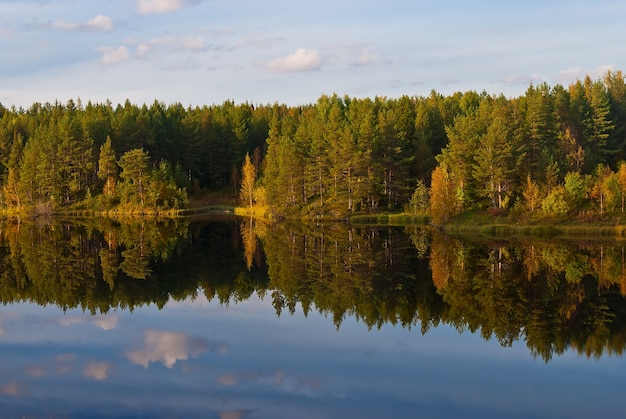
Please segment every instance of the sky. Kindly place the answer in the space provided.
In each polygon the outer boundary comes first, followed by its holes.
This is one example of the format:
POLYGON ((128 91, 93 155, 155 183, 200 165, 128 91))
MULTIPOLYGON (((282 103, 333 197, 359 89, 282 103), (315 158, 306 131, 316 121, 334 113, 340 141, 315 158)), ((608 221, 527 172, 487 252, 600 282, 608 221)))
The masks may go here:
POLYGON ((472 90, 514 97, 523 94, 531 83, 569 84, 588 75, 595 80, 607 72, 626 69, 623 17, 626 13, 626 2, 619 0, 478 0, 301 0, 96 0, 0 0, 0 104, 27 108, 34 103, 73 100, 122 103, 127 99, 136 104, 159 102, 197 106, 219 104, 227 100, 257 104, 283 103, 292 106, 314 103, 322 94, 356 97, 428 96, 433 89, 444 95, 472 90))

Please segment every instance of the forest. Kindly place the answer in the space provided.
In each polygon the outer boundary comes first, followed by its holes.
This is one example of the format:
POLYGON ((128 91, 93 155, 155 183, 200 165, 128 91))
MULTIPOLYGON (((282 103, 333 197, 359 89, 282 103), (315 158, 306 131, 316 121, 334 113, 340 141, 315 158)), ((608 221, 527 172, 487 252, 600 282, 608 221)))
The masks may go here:
POLYGON ((228 101, 220 105, 193 107, 157 102, 145 105, 80 102, 33 104, 29 109, 0 107, 0 207, 7 213, 105 210, 143 212, 176 210, 189 207, 191 198, 203 193, 219 193, 242 198, 242 206, 267 206, 272 216, 344 219, 359 213, 402 212, 428 215, 435 224, 444 224, 460 213, 478 210, 493 215, 511 214, 521 217, 566 217, 587 220, 624 216, 626 197, 626 86, 620 70, 593 80, 588 76, 568 86, 530 85, 524 95, 514 98, 473 91, 445 96, 433 91, 427 96, 357 98, 322 95, 316 103, 301 106, 241 104, 228 101))

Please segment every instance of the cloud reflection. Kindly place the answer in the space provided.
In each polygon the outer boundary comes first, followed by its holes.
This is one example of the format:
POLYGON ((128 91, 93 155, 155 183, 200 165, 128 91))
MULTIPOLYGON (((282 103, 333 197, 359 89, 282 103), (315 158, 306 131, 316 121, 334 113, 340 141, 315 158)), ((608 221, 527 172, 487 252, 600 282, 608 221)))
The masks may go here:
POLYGON ((178 361, 186 360, 191 357, 196 357, 205 352, 212 351, 223 353, 228 351, 227 346, 222 344, 211 344, 205 339, 188 335, 180 332, 148 330, 144 335, 144 348, 135 351, 131 351, 126 354, 129 360, 134 363, 147 368, 151 362, 160 362, 168 368, 172 368, 178 361))
POLYGON ((255 372, 249 372, 238 374, 225 374, 218 377, 217 382, 222 385, 227 386, 234 386, 243 383, 257 383, 267 385, 289 393, 307 394, 312 395, 320 386, 320 382, 318 378, 300 377, 295 377, 288 374, 281 370, 268 374, 262 374, 255 372))
POLYGON ((46 374, 46 370, 43 367, 39 366, 30 366, 32 367, 27 367, 25 371, 29 376, 36 378, 42 377, 46 374))
POLYGON ((249 415, 249 414, 253 413, 253 411, 247 410, 229 410, 227 411, 223 411, 219 413, 219 418, 222 419, 242 419, 249 415))
POLYGON ((15 382, 11 382, 0 386, 0 394, 1 394, 14 397, 20 396, 21 394, 25 393, 25 386, 21 384, 15 382))
POLYGON ((83 375, 88 378, 91 378, 97 381, 102 381, 107 379, 109 374, 113 368, 113 364, 106 362, 89 362, 83 370, 83 375))
POLYGON ((90 323, 104 330, 112 330, 116 328, 119 322, 119 318, 117 314, 113 314, 109 315, 87 316, 65 316, 61 318, 57 321, 59 325, 67 327, 77 324, 83 324, 90 323))
POLYGON ((93 319, 92 323, 103 330, 112 330, 116 328, 119 322, 119 316, 115 315, 104 316, 100 316, 93 319))
POLYGON ((72 370, 72 365, 71 365, 76 358, 75 354, 68 353, 66 354, 61 354, 56 356, 54 360, 56 365, 56 373, 60 375, 68 373, 72 370))

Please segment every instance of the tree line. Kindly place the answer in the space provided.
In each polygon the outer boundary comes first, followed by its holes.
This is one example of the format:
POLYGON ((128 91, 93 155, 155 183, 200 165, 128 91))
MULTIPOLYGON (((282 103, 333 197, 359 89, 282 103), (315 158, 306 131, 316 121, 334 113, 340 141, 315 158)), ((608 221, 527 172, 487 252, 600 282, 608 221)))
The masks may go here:
POLYGON ((0 107, 0 206, 6 209, 44 211, 82 208, 161 209, 184 208, 190 195, 201 189, 221 190, 228 187, 236 193, 239 180, 238 168, 247 152, 257 156, 258 165, 267 132, 269 106, 258 110, 249 104, 236 105, 228 100, 221 105, 187 108, 178 103, 169 105, 156 101, 150 105, 137 106, 127 101, 114 107, 110 102, 96 103, 70 100, 66 103, 35 103, 29 109, 0 107))
POLYGON ((470 91, 445 97, 433 91, 428 97, 357 99, 324 96, 314 105, 272 116, 263 181, 270 206, 284 213, 325 214, 342 217, 351 213, 391 209, 430 214, 436 224, 444 224, 459 212, 478 209, 487 209, 496 214, 515 210, 518 214, 539 213, 543 215, 624 213, 626 193, 626 167, 621 165, 626 156, 626 91, 622 72, 607 72, 602 78, 594 81, 589 77, 567 86, 530 85, 524 95, 513 98, 470 91))
POLYGON ((79 102, 35 104, 28 109, 0 108, 0 205, 6 208, 149 208, 166 209, 187 207, 190 197, 202 190, 242 192, 246 205, 267 204, 276 215, 346 217, 352 214, 400 210, 429 213, 437 223, 444 223, 459 212, 475 209, 545 215, 622 213, 626 205, 626 168, 620 165, 626 157, 626 86, 619 70, 593 81, 589 76, 568 86, 530 85, 524 95, 512 98, 473 91, 445 96, 433 91, 427 96, 357 98, 322 95, 315 103, 301 106, 236 104, 230 101, 218 105, 195 107, 159 103, 144 105, 79 102))

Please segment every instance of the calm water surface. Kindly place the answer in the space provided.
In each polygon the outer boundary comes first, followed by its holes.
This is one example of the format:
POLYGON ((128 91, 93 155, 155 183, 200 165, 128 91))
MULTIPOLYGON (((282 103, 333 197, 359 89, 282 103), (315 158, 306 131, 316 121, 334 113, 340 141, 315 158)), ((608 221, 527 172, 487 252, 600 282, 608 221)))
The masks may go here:
POLYGON ((0 418, 228 418, 461 417, 621 417, 626 386, 626 363, 623 358, 625 302, 621 289, 622 249, 621 243, 491 242, 470 243, 417 230, 334 227, 262 227, 240 219, 215 222, 123 225, 109 224, 2 225, 0 337, 0 418))

